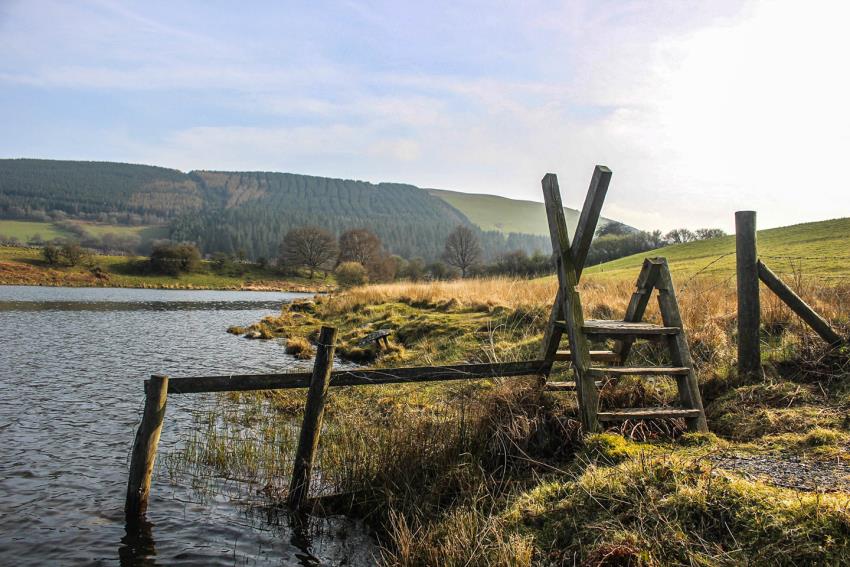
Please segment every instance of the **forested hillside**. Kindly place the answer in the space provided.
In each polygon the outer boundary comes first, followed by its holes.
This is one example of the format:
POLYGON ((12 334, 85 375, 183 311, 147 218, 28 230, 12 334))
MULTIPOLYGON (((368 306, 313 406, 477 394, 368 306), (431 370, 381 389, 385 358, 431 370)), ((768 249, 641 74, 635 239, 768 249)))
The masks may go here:
MULTIPOLYGON (((417 255, 429 259, 436 258, 442 250, 446 236, 458 224, 473 226, 464 215, 443 201, 412 185, 388 183, 373 184, 361 181, 334 179, 284 173, 238 173, 193 171, 212 203, 204 212, 184 215, 172 223, 174 240, 196 241, 202 249, 236 253, 242 250, 249 258, 276 254, 277 247, 288 230, 299 226, 317 225, 337 234, 352 228, 364 227, 376 232, 390 252, 409 258, 417 255)), ((546 247, 546 239, 526 235, 510 238, 498 233, 480 233, 485 252, 494 255, 511 247, 532 250, 546 247)))
POLYGON ((88 162, 26 159, 0 159, 0 215, 4 218, 46 220, 48 213, 62 213, 73 218, 129 223, 135 221, 146 224, 161 223, 185 211, 203 208, 205 200, 197 184, 191 176, 176 170, 152 166, 105 162, 88 162), (127 215, 136 215, 139 219, 130 219, 127 215))
POLYGON ((186 174, 176 170, 150 166, 102 162, 83 162, 21 159, 0 161, 0 218, 27 220, 59 220, 70 218, 118 224, 167 224, 171 239, 195 241, 205 253, 243 253, 247 258, 276 257, 280 242, 289 229, 314 224, 338 234, 349 228, 366 227, 378 234, 388 251, 408 258, 420 256, 427 260, 437 259, 450 231, 460 223, 473 228, 479 236, 484 254, 488 258, 515 249, 549 252, 549 237, 480 230, 462 213, 445 201, 413 185, 334 179, 285 173, 196 171, 186 174))

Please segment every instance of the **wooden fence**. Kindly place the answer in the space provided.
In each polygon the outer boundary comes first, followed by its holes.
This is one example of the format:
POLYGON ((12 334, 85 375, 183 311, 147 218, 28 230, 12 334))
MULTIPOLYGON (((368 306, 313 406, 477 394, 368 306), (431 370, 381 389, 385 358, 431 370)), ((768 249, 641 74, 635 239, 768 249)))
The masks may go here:
POLYGON ((761 375, 760 311, 759 280, 775 294, 825 341, 830 345, 837 346, 848 342, 831 327, 829 323, 791 289, 759 258, 756 231, 756 211, 739 211, 735 213, 736 237, 736 265, 738 320, 738 370, 740 375, 761 375))
POLYGON ((363 370, 332 370, 336 333, 336 328, 321 327, 314 365, 312 372, 296 373, 208 376, 172 378, 156 375, 145 381, 145 405, 132 450, 125 510, 128 524, 137 524, 145 515, 149 499, 152 475, 160 436, 164 422, 167 396, 211 392, 306 388, 308 392, 303 421, 295 456, 288 501, 294 509, 301 508, 307 500, 313 464, 319 441, 326 397, 329 387, 374 385, 544 375, 551 364, 541 360, 513 362, 467 364, 363 370))

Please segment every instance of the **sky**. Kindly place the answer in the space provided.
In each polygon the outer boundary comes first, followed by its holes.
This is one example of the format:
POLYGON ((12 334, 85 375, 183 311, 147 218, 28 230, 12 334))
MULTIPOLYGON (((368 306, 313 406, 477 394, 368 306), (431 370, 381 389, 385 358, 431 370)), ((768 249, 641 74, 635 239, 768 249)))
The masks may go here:
POLYGON ((547 171, 558 174, 565 205, 580 207, 595 163, 611 167, 614 176, 602 214, 644 229, 719 227, 732 230, 735 210, 758 210, 760 229, 850 215, 850 186, 839 168, 850 153, 849 2, 713 0, 709 2, 668 1, 482 2, 223 2, 156 2, 0 0, 0 156, 115 161, 159 165, 187 171, 194 169, 283 171, 377 182, 384 181, 542 201, 540 180, 547 171))

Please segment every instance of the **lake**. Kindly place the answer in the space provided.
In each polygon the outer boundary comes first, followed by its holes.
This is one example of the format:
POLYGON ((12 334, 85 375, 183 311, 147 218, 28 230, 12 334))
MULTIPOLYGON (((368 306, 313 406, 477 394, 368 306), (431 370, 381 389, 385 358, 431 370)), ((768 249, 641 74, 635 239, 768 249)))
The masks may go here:
MULTIPOLYGON (((265 519, 260 513, 226 497, 204 498, 195 493, 189 480, 171 480, 159 466, 154 478, 147 517, 150 524, 141 535, 125 533, 123 513, 129 455, 143 403, 143 380, 151 374, 190 375, 289 371, 311 365, 285 354, 279 341, 248 340, 225 333, 228 326, 249 324, 280 310, 280 305, 303 295, 290 293, 0 286, 0 563, 20 565, 70 564, 103 565, 303 565, 370 564, 374 549, 361 525, 342 519, 328 519, 308 537, 265 519)), ((216 399, 209 395, 170 396, 159 455, 177 447, 193 423, 193 412, 212 406, 216 399)))

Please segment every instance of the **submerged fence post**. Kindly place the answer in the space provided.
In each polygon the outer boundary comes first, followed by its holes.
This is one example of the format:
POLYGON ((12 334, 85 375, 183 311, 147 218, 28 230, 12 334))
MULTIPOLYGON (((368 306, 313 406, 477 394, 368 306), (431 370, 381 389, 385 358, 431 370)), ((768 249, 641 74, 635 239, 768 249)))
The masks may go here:
POLYGON ((308 495, 312 469, 321 431, 326 396, 330 380, 335 346, 336 328, 323 326, 320 332, 317 351, 310 386, 308 392, 304 417, 294 462, 288 500, 290 507, 297 509, 302 507, 308 495))
POLYGON ((736 263, 738 318, 738 375, 761 375, 761 360, 759 331, 760 325, 760 309, 757 242, 756 237, 756 211, 737 211, 735 215, 736 235, 736 263))
POLYGON ((145 403, 142 418, 133 444, 125 506, 125 516, 128 523, 138 522, 145 514, 148 503, 152 475, 165 412, 168 386, 168 377, 155 375, 145 382, 145 403))

